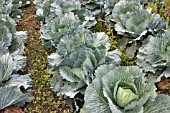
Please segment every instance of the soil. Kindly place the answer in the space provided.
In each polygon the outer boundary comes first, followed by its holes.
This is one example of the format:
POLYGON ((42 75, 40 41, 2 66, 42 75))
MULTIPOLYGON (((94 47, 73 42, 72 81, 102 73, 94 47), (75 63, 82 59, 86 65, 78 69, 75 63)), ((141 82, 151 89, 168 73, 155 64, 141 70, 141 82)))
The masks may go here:
POLYGON ((26 104, 26 105, 23 109, 24 112, 27 113, 67 113, 71 112, 70 108, 67 106, 66 106, 65 102, 62 97, 57 97, 55 93, 50 89, 50 80, 51 76, 48 73, 47 65, 48 65, 47 57, 51 52, 51 50, 49 50, 42 48, 42 41, 39 39, 40 35, 40 30, 41 24, 40 26, 40 21, 37 21, 34 19, 35 15, 35 7, 33 3, 30 3, 32 4, 24 8, 23 9, 23 20, 18 22, 17 23, 17 30, 20 31, 27 31, 28 37, 27 41, 25 45, 25 51, 24 53, 27 58, 27 65, 24 71, 24 73, 28 73, 27 72, 31 74, 32 82, 32 87, 33 91, 34 99, 31 103, 26 104))

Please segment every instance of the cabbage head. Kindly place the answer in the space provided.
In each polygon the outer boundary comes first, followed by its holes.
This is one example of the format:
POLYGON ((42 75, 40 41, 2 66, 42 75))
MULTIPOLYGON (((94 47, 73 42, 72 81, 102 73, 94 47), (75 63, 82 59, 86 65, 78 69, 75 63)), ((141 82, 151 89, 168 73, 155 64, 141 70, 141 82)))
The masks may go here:
POLYGON ((87 88, 85 92, 85 103, 84 107, 81 112, 88 113, 158 113, 162 112, 166 113, 170 112, 170 105, 168 101, 170 101, 170 97, 165 95, 156 95, 155 91, 155 87, 154 84, 149 83, 145 81, 144 75, 140 69, 141 68, 135 67, 137 66, 125 67, 121 67, 109 68, 109 66, 101 66, 100 69, 95 70, 97 74, 103 75, 103 76, 96 78, 87 88), (103 73, 102 68, 104 71, 107 67, 108 70, 103 73))

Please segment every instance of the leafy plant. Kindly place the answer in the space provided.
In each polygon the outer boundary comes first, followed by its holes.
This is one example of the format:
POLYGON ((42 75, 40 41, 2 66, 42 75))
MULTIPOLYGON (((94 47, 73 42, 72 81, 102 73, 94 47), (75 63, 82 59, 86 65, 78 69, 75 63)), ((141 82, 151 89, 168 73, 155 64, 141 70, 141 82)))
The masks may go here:
POLYGON ((107 51, 104 49, 94 49, 94 50, 87 48, 83 48, 73 52, 69 55, 64 58, 61 62, 58 67, 53 69, 57 69, 60 71, 54 70, 53 71, 54 78, 53 76, 52 80, 52 87, 53 91, 57 92, 58 95, 64 95, 64 94, 72 98, 78 93, 80 93, 84 94, 85 88, 86 90, 87 85, 89 85, 95 77, 94 73, 98 66, 99 66, 102 64, 114 62, 114 60, 110 60, 107 56, 107 51))
POLYGON ((36 4, 37 8, 36 15, 37 13, 36 18, 40 20, 44 20, 45 18, 45 22, 48 23, 48 21, 50 21, 54 18, 58 16, 60 17, 67 13, 73 12, 71 13, 73 13, 80 18, 81 22, 87 27, 89 28, 94 26, 96 23, 95 17, 93 17, 90 11, 86 9, 82 8, 81 7, 81 3, 79 1, 75 0, 44 0, 46 1, 39 0, 35 0, 34 3, 36 4))
POLYGON ((146 72, 152 72, 152 74, 158 74, 157 71, 161 74, 169 77, 170 70, 169 69, 169 53, 167 52, 169 49, 169 42, 167 42, 169 33, 167 33, 168 23, 158 14, 152 13, 150 8, 145 9, 142 5, 146 6, 148 2, 153 4, 157 1, 151 0, 79 0, 36 0, 37 8, 37 17, 44 22, 41 22, 44 24, 41 29, 41 37, 45 42, 44 46, 49 47, 53 46, 56 50, 55 52, 48 56, 49 66, 48 65, 49 73, 53 75, 51 82, 51 87, 53 91, 57 93, 57 95, 64 95, 76 100, 80 93, 82 95, 86 94, 84 99, 85 104, 81 111, 83 113, 150 113, 169 112, 169 105, 170 97, 163 95, 157 95, 155 92, 155 88, 151 81, 143 77, 145 76, 139 68, 140 66, 146 72), (99 28, 103 25, 108 27, 104 30, 107 34, 101 32, 92 33, 91 29, 95 32, 95 25, 98 18, 103 22, 98 24, 99 28), (136 55, 138 52, 138 63, 139 67, 119 67, 119 65, 136 65, 136 55), (111 36, 113 44, 113 48, 110 48, 109 39, 107 35, 111 36), (118 50, 110 51, 108 50, 121 49, 122 55, 118 50), (114 36, 114 31, 116 31, 118 35, 114 36), (164 33, 163 38, 158 38, 164 33), (154 71, 148 71, 153 68, 154 71), (156 51, 160 49, 162 51, 156 51))
POLYGON ((50 20, 59 15, 75 11, 80 9, 81 7, 80 8, 80 3, 78 1, 72 0, 43 0, 45 1, 41 0, 35 0, 34 2, 37 6, 37 12, 36 10, 37 17, 35 18, 42 19, 46 19, 46 21, 47 23, 49 19, 50 20))
POLYGON ((96 48, 104 49, 108 50, 110 46, 109 42, 109 38, 108 37, 105 33, 101 32, 97 33, 91 33, 90 31, 83 28, 82 28, 77 31, 76 32, 75 34, 65 35, 60 41, 57 47, 57 52, 58 50, 59 55, 63 56, 67 56, 65 55, 70 54, 75 51, 81 48, 86 47, 93 49, 96 48))
POLYGON ((111 62, 116 65, 119 65, 120 59, 120 52, 116 50, 111 52, 108 52, 108 51, 110 47, 109 40, 108 36, 104 33, 101 32, 97 33, 91 33, 89 30, 82 28, 75 32, 75 34, 66 35, 62 37, 62 38, 57 46, 57 48, 56 53, 51 54, 48 58, 49 64, 49 68, 54 76, 52 79, 52 87, 53 91, 57 92, 58 95, 66 95, 72 98, 75 97, 76 94, 80 93, 84 94, 85 88, 86 90, 87 85, 89 85, 95 77, 94 73, 98 66, 102 65, 103 64, 111 63, 111 62))
POLYGON ((92 14, 92 15, 97 16, 99 16, 100 14, 100 17, 103 12, 102 9, 103 11, 103 7, 104 1, 102 0, 80 0, 81 5, 85 7, 85 8, 90 10, 92 14))
POLYGON ((109 19, 116 22, 116 24, 114 26, 117 33, 123 35, 131 37, 135 38, 133 39, 136 40, 141 40, 145 34, 150 33, 154 35, 157 33, 162 33, 168 26, 167 22, 163 20, 160 16, 161 15, 156 14, 152 14, 149 10, 146 10, 141 8, 139 3, 134 1, 128 2, 130 1, 120 1, 120 2, 116 4, 112 12, 113 12, 111 18, 109 19), (137 5, 132 5, 135 4, 137 5))
POLYGON ((30 102, 32 99, 31 93, 29 92, 28 88, 32 87, 31 86, 31 80, 29 76, 30 75, 26 75, 22 76, 15 73, 19 70, 22 69, 25 64, 25 57, 21 56, 19 51, 11 54, 10 53, 2 54, 0 60, 0 95, 1 93, 0 102, 0 109, 2 109, 8 106, 16 104, 15 105, 23 106, 25 103, 26 102, 30 102))
MULTIPOLYGON (((151 113, 168 112, 170 111, 168 102, 170 99, 170 97, 165 95, 156 95, 154 92, 155 88, 154 85, 145 82, 144 74, 142 72, 138 67, 117 67, 115 68, 110 69, 105 73, 99 73, 103 71, 98 72, 98 74, 102 75, 101 77, 97 78, 93 81, 91 85, 88 86, 85 92, 85 99, 84 97, 85 103, 83 110, 82 108, 82 112, 88 113, 151 113)), ((102 69, 105 70, 105 68, 102 69)))
POLYGON ((170 37, 169 39, 170 34, 170 30, 166 30, 164 34, 161 35, 163 36, 157 37, 150 36, 150 38, 147 44, 143 45, 139 50, 139 52, 137 56, 137 65, 138 65, 144 70, 147 72, 157 73, 155 72, 159 70, 160 70, 164 71, 163 75, 169 77, 169 73, 170 61, 170 45, 169 47, 170 41, 170 37), (164 70, 165 68, 165 71, 164 70))
POLYGON ((31 76, 29 74, 21 76, 22 75, 17 74, 18 71, 23 69, 26 63, 26 57, 23 56, 24 43, 26 42, 27 36, 26 32, 22 31, 16 32, 16 25, 15 20, 17 20, 21 18, 21 7, 27 4, 29 4, 29 1, 25 0, 10 0, 4 1, 6 0, 1 0, 0 3, 0 54, 0 96, 0 109, 4 109, 5 107, 13 105, 22 106, 26 103, 24 102, 29 102, 33 99, 31 92, 29 88, 31 87, 31 80, 29 76, 31 76))
POLYGON ((20 8, 31 3, 30 2, 29 0, 1 0, 0 3, 0 14, 4 14, 8 15, 14 19, 18 21, 19 20, 21 20, 22 12, 22 10, 20 8))
MULTIPOLYGON (((133 0, 131 1, 120 0, 117 4, 116 3, 113 9, 112 8, 112 13, 109 17, 109 21, 116 22, 118 22, 120 18, 124 15, 133 13, 139 10, 140 8, 140 4, 137 2, 133 0)), ((108 27, 110 27, 109 25, 108 27)))
POLYGON ((61 38, 65 35, 73 33, 75 29, 77 29, 80 24, 79 18, 75 15, 73 14, 75 13, 69 12, 71 13, 67 13, 64 15, 59 16, 55 18, 50 22, 49 22, 46 24, 42 26, 41 30, 42 34, 40 38, 46 41, 51 45, 56 46, 56 44, 58 44, 61 38), (61 18, 62 16, 62 20, 61 18))
POLYGON ((26 32, 22 31, 17 32, 13 33, 12 33, 8 30, 10 29, 5 26, 4 26, 0 28, 0 54, 2 54, 8 52, 12 53, 19 50, 19 51, 23 52, 24 46, 25 41, 26 43, 27 36, 26 32))
POLYGON ((2 26, 6 26, 9 30, 11 33, 15 33, 16 31, 16 24, 14 20, 8 15, 4 14, 0 14, 0 25, 2 26))
POLYGON ((107 14, 104 16, 110 15, 108 14, 112 13, 112 11, 116 3, 117 3, 121 0, 104 0, 104 12, 107 14))

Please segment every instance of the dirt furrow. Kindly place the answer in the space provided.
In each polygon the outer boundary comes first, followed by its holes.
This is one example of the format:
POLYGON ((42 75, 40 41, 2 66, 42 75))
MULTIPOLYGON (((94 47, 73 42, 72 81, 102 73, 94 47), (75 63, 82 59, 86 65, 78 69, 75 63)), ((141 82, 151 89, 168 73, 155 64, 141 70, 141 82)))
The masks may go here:
POLYGON ((65 102, 62 98, 63 97, 57 97, 55 93, 50 90, 50 76, 48 73, 47 66, 48 64, 47 57, 50 52, 49 50, 46 50, 41 47, 42 43, 40 39, 39 40, 40 34, 40 32, 39 32, 41 25, 40 27, 40 22, 35 20, 34 18, 35 14, 35 7, 33 3, 30 3, 32 4, 24 8, 23 9, 23 20, 19 22, 17 22, 17 29, 18 31, 23 30, 27 31, 28 35, 27 43, 25 45, 25 51, 24 53, 27 57, 27 65, 25 69, 26 74, 28 71, 31 75, 33 88, 34 100, 30 103, 29 103, 24 107, 24 111, 27 113, 69 113, 70 111, 68 107, 66 107, 65 102))

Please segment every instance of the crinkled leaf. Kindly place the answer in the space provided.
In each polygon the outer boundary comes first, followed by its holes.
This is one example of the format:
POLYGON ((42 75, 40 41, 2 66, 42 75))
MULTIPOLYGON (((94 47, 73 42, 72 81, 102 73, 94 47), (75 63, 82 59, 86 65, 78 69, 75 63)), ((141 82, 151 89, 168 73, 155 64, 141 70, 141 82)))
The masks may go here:
POLYGON ((61 56, 64 56, 84 47, 93 48, 91 49, 96 48, 106 49, 108 50, 110 46, 109 41, 109 40, 108 36, 104 33, 91 33, 90 31, 82 29, 82 30, 76 32, 76 34, 72 35, 67 35, 63 37, 60 41, 58 47, 57 45, 57 50, 61 56))
POLYGON ((2 109, 8 106, 16 104, 17 105, 22 106, 26 103, 24 102, 30 102, 32 100, 32 96, 30 96, 30 94, 25 93, 27 94, 22 93, 19 87, 17 86, 3 86, 5 87, 0 87, 0 96, 1 94, 0 103, 0 109, 2 109))
POLYGON ((170 105, 169 100, 170 102, 170 97, 166 95, 162 94, 159 94, 154 101, 148 101, 144 107, 144 113, 169 113, 170 111, 170 105))
POLYGON ((46 24, 42 26, 41 30, 42 34, 40 38, 46 40, 44 41, 49 41, 54 45, 52 46, 56 46, 56 44, 58 44, 60 40, 64 35, 68 34, 73 33, 74 30, 78 28, 79 24, 79 20, 77 16, 73 15, 75 14, 71 12, 64 15, 61 15, 53 19, 49 22, 46 24), (61 18, 62 16, 62 20, 61 18))
POLYGON ((1 46, 6 47, 6 48, 11 45, 12 37, 12 35, 9 30, 6 26, 2 27, 0 29, 0 38, 1 46))
POLYGON ((9 53, 3 54, 0 59, 0 71, 1 69, 0 74, 0 80, 1 82, 9 79, 10 78, 12 73, 19 70, 20 69, 24 66, 25 66, 25 56, 24 58, 21 54, 20 56, 17 52, 12 54, 9 53))
POLYGON ((88 86, 85 93, 85 99, 84 97, 85 103, 85 105, 84 105, 89 113, 112 113, 109 107, 109 105, 106 98, 105 98, 103 94, 103 90, 102 87, 103 87, 102 83, 100 79, 96 78, 93 82, 93 83, 88 86))
POLYGON ((161 70, 166 67, 169 67, 170 57, 169 58, 170 54, 169 48, 168 50, 169 45, 168 45, 170 41, 169 34, 170 36, 170 30, 168 30, 160 37, 156 37, 150 36, 150 38, 147 44, 143 45, 139 50, 137 57, 138 58, 137 65, 139 65, 143 70, 155 73, 157 70, 161 70))
POLYGON ((10 80, 5 83, 5 85, 9 85, 14 86, 22 87, 22 86, 26 89, 30 87, 31 87, 31 79, 29 74, 26 75, 22 75, 15 74, 11 75, 11 76, 10 80))
POLYGON ((16 31, 16 24, 14 20, 8 15, 4 14, 0 14, 0 25, 2 26, 6 26, 9 30, 11 33, 15 33, 16 31))
POLYGON ((27 33, 23 31, 18 31, 20 32, 16 32, 14 38, 13 36, 12 42, 9 48, 9 49, 11 53, 19 49, 23 51, 25 42, 26 42, 27 37, 27 33))

